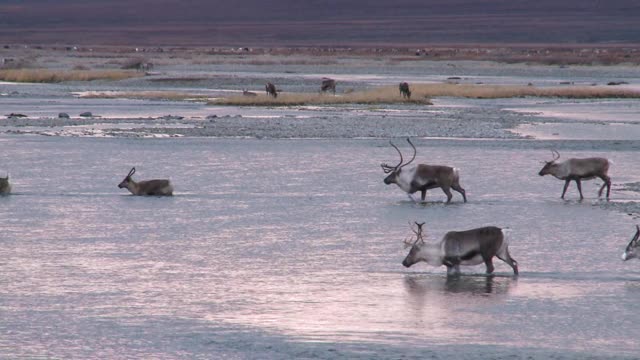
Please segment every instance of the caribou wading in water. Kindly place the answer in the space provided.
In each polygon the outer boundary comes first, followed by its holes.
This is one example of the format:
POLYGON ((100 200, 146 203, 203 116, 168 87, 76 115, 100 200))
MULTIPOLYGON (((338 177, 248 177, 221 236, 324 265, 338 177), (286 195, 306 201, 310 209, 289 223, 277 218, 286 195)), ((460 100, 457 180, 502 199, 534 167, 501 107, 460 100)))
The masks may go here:
POLYGON ((624 253, 622 255, 622 260, 625 261, 630 260, 628 259, 638 258, 638 252, 640 233, 640 226, 636 225, 637 230, 634 236, 627 246, 624 253))
POLYGON ((321 92, 325 92, 330 91, 334 94, 336 93, 336 82, 334 79, 328 78, 322 78, 321 88, 321 92))
POLYGON ((546 161, 544 167, 540 170, 539 175, 542 176, 549 174, 561 180, 566 180, 561 197, 563 200, 570 182, 575 180, 580 196, 580 200, 584 199, 582 192, 581 185, 581 180, 590 180, 598 176, 604 183, 597 194, 600 198, 605 187, 607 188, 606 197, 609 200, 611 184, 611 180, 608 175, 609 163, 608 159, 599 157, 585 158, 570 158, 562 162, 555 162, 560 158, 560 154, 555 150, 551 150, 554 157, 551 161, 546 161))
POLYGON ((6 195, 10 194, 11 190, 11 185, 9 181, 9 174, 6 174, 8 175, 4 178, 0 178, 0 195, 6 195))
POLYGON ((428 243, 424 241, 422 231, 423 223, 415 222, 418 230, 411 228, 417 238, 412 242, 404 241, 405 245, 412 248, 402 263, 404 267, 409 267, 418 262, 423 261, 433 266, 446 266, 448 275, 456 275, 460 273, 460 266, 470 266, 485 263, 487 275, 494 272, 493 257, 496 257, 508 264, 513 270, 514 274, 518 275, 518 263, 509 255, 507 236, 507 230, 492 226, 482 227, 464 231, 448 231, 439 243, 428 243))
POLYGON ((265 84, 265 89, 266 93, 274 98, 277 98, 277 90, 275 86, 275 85, 270 82, 267 82, 266 86, 265 84))
POLYGON ((118 186, 118 188, 127 188, 133 195, 164 196, 169 196, 173 195, 173 187, 169 180, 165 179, 158 179, 136 182, 131 178, 134 173, 135 175, 135 167, 133 167, 125 178, 118 186))
POLYGON ((404 98, 410 99, 411 95, 411 90, 410 92, 409 84, 406 82, 401 82, 399 85, 399 89, 400 95, 404 98))
POLYGON ((425 201, 427 190, 435 188, 441 188, 447 197, 447 203, 450 203, 453 196, 450 189, 453 189, 461 194, 465 203, 467 202, 466 191, 460 186, 459 179, 459 170, 448 166, 419 164, 406 170, 403 168, 415 160, 417 150, 409 138, 406 141, 410 144, 414 151, 413 156, 409 161, 403 164, 403 157, 401 151, 390 141, 391 146, 396 149, 400 156, 400 162, 394 166, 390 166, 386 164, 380 164, 383 170, 388 176, 384 179, 384 183, 388 185, 394 183, 398 185, 402 190, 406 192, 412 201, 419 202, 411 196, 419 190, 421 193, 421 201, 425 201))

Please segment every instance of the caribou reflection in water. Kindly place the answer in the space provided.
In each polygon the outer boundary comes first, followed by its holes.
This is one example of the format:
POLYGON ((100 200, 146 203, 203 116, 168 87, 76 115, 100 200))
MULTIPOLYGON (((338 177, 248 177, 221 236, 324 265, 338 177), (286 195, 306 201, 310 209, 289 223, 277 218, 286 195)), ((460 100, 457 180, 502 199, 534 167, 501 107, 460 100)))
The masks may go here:
POLYGON ((502 295, 508 293, 512 282, 517 281, 515 277, 479 276, 460 276, 456 277, 442 276, 417 276, 407 275, 404 279, 404 284, 408 293, 413 296, 423 296, 427 294, 436 295, 445 295, 448 293, 464 293, 472 295, 484 295, 489 294, 502 295))

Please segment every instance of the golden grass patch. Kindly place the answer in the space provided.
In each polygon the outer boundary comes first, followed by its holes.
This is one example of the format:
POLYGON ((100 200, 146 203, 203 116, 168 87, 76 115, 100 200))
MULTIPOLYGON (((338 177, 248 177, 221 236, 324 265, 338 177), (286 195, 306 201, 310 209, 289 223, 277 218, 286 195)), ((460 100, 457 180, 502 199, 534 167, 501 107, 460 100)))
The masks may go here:
POLYGON ((412 100, 402 99, 396 86, 384 86, 369 90, 337 95, 310 93, 281 93, 275 98, 263 94, 253 97, 238 95, 213 100, 208 103, 214 105, 259 106, 331 105, 336 104, 398 104, 403 103, 428 105, 432 104, 429 99, 436 97, 458 97, 484 99, 489 99, 523 97, 552 97, 582 99, 597 98, 640 98, 640 91, 627 88, 619 88, 604 86, 581 86, 547 87, 542 88, 530 86, 455 84, 439 83, 435 84, 411 84, 412 100))
POLYGON ((182 101, 189 100, 198 100, 202 101, 210 98, 206 95, 174 91, 94 91, 90 92, 85 92, 80 94, 80 97, 87 98, 122 99, 120 98, 128 99, 161 100, 182 101))
POLYGON ((142 76, 143 74, 134 71, 112 70, 78 70, 66 71, 62 70, 58 71, 43 69, 8 69, 4 70, 0 70, 0 81, 19 82, 44 83, 55 83, 69 81, 115 80, 119 80, 142 76))
POLYGON ((423 96, 414 96, 410 101, 399 96, 398 89, 393 87, 380 87, 375 89, 364 91, 360 91, 337 95, 314 93, 279 93, 277 98, 261 94, 253 96, 236 95, 224 98, 216 99, 209 102, 210 105, 263 106, 288 106, 311 105, 363 104, 383 104, 406 103, 413 104, 432 105, 431 101, 423 96))
POLYGON ((491 85, 449 84, 444 83, 440 84, 419 84, 411 85, 411 89, 412 93, 418 96, 429 97, 458 97, 486 99, 526 97, 551 97, 580 99, 599 98, 640 98, 640 91, 627 88, 619 88, 607 86, 573 86, 551 87, 518 86, 514 85, 491 85))

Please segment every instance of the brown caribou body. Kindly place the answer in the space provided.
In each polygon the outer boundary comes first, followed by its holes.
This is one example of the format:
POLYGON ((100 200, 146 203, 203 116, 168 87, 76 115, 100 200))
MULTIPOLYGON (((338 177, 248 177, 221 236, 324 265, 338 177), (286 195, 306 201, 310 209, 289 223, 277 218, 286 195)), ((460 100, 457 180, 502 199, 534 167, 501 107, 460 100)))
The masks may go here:
POLYGON ((490 274, 494 272, 493 258, 497 257, 509 265, 513 270, 514 274, 518 276, 518 263, 510 256, 506 236, 506 230, 493 226, 482 227, 463 231, 451 231, 446 234, 439 243, 425 243, 422 237, 422 224, 416 223, 418 230, 414 230, 417 239, 412 243, 404 242, 412 248, 402 263, 405 267, 409 267, 418 262, 423 261, 434 266, 446 266, 448 275, 458 274, 461 266, 471 266, 484 263, 486 267, 486 273, 490 274))
POLYGON ((265 84, 265 88, 267 95, 269 95, 275 98, 278 96, 277 91, 275 85, 270 82, 267 82, 266 86, 265 84))
POLYGON ((135 172, 135 168, 134 166, 125 178, 118 186, 120 188, 127 188, 133 195, 162 196, 169 196, 173 195, 173 187, 169 180, 165 179, 158 179, 135 182, 131 177, 135 172))
POLYGON ((561 180, 566 180, 561 197, 563 200, 570 181, 575 181, 580 195, 580 199, 584 198, 582 193, 581 184, 581 180, 589 180, 597 177, 602 179, 604 183, 599 190, 598 195, 600 197, 605 187, 607 188, 606 198, 608 199, 610 195, 611 181, 610 177, 608 176, 609 162, 606 158, 595 157, 589 158, 571 158, 561 162, 555 162, 560 158, 560 154, 553 149, 554 159, 546 162, 545 166, 540 170, 539 175, 542 176, 549 174, 561 180))
POLYGON ((401 82, 399 85, 399 89, 400 95, 404 98, 410 99, 411 95, 411 90, 410 92, 409 84, 405 82, 401 82))
POLYGON ((393 167, 386 164, 381 165, 384 172, 390 174, 384 179, 384 183, 388 185, 394 183, 407 193, 410 199, 417 202, 411 195, 417 192, 421 191, 421 200, 425 202, 427 190, 435 188, 441 188, 447 197, 447 203, 451 202, 452 196, 451 189, 460 193, 463 197, 464 202, 467 202, 466 195, 466 191, 460 186, 458 169, 447 166, 419 164, 416 166, 405 170, 404 167, 412 162, 416 156, 416 149, 408 137, 407 142, 412 146, 414 153, 411 160, 403 164, 402 152, 392 143, 391 144, 400 155, 400 163, 393 167))
POLYGON ((334 79, 328 78, 324 78, 322 79, 321 88, 321 92, 324 92, 331 91, 334 95, 336 91, 336 82, 334 79))

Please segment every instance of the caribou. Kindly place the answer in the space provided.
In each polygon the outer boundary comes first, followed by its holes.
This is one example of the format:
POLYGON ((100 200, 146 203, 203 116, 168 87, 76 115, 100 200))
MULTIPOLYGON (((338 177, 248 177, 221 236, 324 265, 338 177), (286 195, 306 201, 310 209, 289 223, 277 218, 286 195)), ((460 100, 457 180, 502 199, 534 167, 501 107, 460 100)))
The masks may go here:
POLYGON ((409 84, 405 82, 401 82, 399 85, 399 89, 400 95, 404 98, 410 99, 411 95, 411 90, 410 92, 409 84))
POLYGON ((269 95, 275 98, 277 98, 277 91, 275 85, 270 82, 267 82, 266 86, 265 84, 265 88, 267 95, 269 95))
POLYGON ((118 186, 118 188, 127 188, 133 195, 148 196, 169 196, 173 195, 173 187, 169 180, 165 179, 158 179, 136 182, 131 178, 136 170, 134 166, 125 178, 118 186))
POLYGON ((408 162, 403 163, 403 156, 401 151, 390 141, 391 146, 396 149, 400 156, 400 162, 394 166, 390 166, 384 163, 381 166, 384 172, 389 175, 384 179, 384 183, 388 185, 394 183, 398 185, 402 190, 406 192, 411 200, 417 203, 418 202, 412 195, 418 191, 421 191, 421 202, 425 201, 427 190, 435 188, 441 188, 447 197, 447 203, 450 203, 453 196, 450 189, 453 189, 461 194, 465 203, 467 202, 466 191, 460 186, 459 179, 459 170, 448 166, 419 164, 405 171, 404 168, 415 160, 417 150, 409 138, 406 141, 410 144, 414 151, 413 156, 408 162))
POLYGON ((9 182, 9 175, 7 174, 8 175, 4 178, 0 178, 0 195, 6 195, 10 194, 11 190, 11 185, 9 182))
POLYGON ((598 197, 601 197, 604 188, 607 187, 606 199, 610 197, 611 179, 607 174, 609 167, 609 161, 605 158, 594 157, 590 158, 570 158, 562 162, 556 162, 560 157, 559 151, 551 150, 554 158, 550 161, 545 161, 544 167, 540 170, 539 175, 542 176, 549 174, 561 180, 565 180, 563 191, 561 197, 563 200, 571 180, 575 181, 580 195, 580 200, 584 199, 582 192, 581 185, 581 180, 590 180, 596 177, 601 178, 604 182, 598 193, 598 197))
POLYGON ((324 77, 326 78, 322 78, 321 88, 321 92, 326 92, 331 90, 334 95, 336 92, 336 82, 334 79, 328 78, 324 77))
POLYGON ((484 262, 487 274, 492 274, 495 268, 492 261, 495 256, 509 265, 513 270, 514 274, 518 275, 518 263, 509 255, 507 236, 507 230, 492 226, 476 228, 464 231, 451 231, 446 233, 440 242, 434 243, 424 242, 422 230, 423 223, 414 222, 418 229, 411 228, 416 238, 413 242, 404 241, 405 245, 411 249, 401 264, 407 268, 418 262, 423 261, 433 266, 446 266, 448 275, 460 275, 460 266, 471 266, 480 264, 484 262))
POLYGON ((255 97, 258 95, 254 92, 248 91, 247 89, 243 89, 242 92, 243 96, 254 97, 255 97))
POLYGON ((624 253, 622 255, 622 260, 625 261, 638 257, 638 253, 637 252, 639 243, 640 233, 640 226, 636 225, 637 230, 634 236, 627 246, 624 253))

